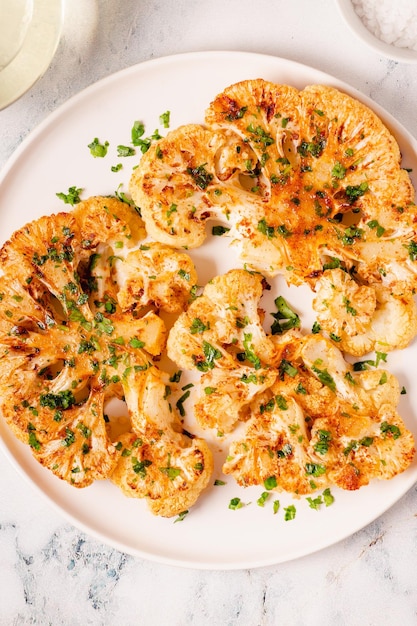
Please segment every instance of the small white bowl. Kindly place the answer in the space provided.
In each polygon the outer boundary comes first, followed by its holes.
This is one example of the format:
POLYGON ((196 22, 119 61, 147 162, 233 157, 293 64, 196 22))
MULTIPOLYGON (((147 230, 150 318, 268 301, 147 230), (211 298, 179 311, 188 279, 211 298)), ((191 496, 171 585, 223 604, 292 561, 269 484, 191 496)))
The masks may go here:
POLYGON ((367 29, 365 25, 355 11, 354 7, 351 0, 336 0, 336 3, 343 18, 354 34, 372 48, 378 53, 383 55, 398 62, 411 63, 417 63, 417 51, 407 48, 403 48, 388 44, 379 39, 367 29))

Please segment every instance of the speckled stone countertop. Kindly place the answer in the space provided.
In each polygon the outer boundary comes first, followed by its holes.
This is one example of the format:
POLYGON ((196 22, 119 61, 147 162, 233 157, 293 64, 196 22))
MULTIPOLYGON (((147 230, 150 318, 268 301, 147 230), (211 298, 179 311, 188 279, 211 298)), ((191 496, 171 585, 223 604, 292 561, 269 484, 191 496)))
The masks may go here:
MULTIPOLYGON (((18 474, 5 456, 0 453, 0 626, 19 626, 24 624, 75 626, 233 625, 350 626, 417 624, 417 486, 413 487, 396 505, 364 529, 333 546, 288 563, 252 570, 216 571, 186 569, 136 558, 103 544, 76 529, 18 474)), ((46 74, 24 97, 0 113, 0 167, 4 164, 26 135, 62 103, 88 85, 120 69, 152 58, 199 50, 235 50, 264 53, 294 60, 324 71, 350 84, 384 107, 416 137, 417 66, 398 63, 380 57, 352 36, 332 0, 227 0, 175 0, 66 0, 66 14, 62 39, 56 55, 46 74)))

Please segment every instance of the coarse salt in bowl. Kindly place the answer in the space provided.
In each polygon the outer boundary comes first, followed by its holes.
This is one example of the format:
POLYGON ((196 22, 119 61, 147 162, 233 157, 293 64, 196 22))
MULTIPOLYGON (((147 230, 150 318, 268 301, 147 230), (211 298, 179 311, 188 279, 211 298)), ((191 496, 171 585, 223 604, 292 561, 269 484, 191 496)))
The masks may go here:
POLYGON ((338 6, 343 18, 354 33, 358 37, 380 54, 399 62, 412 63, 417 63, 417 0, 335 0, 338 6))

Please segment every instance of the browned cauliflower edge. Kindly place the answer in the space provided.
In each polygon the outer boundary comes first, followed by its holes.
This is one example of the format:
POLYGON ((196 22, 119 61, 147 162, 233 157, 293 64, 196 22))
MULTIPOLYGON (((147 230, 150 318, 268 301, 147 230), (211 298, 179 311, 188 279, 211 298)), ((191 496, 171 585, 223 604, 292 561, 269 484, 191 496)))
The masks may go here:
MULTIPOLYGON (((205 443, 187 439, 180 431, 179 422, 163 424, 145 421, 158 417, 152 409, 152 396, 147 395, 147 381, 161 381, 165 375, 157 369, 155 362, 165 347, 167 330, 157 310, 178 311, 190 297, 196 275, 192 261, 185 255, 161 245, 140 243, 146 234, 140 217, 132 207, 112 197, 93 197, 76 206, 73 212, 41 217, 16 231, 0 251, 0 261, 3 274, 0 278, 0 371, 1 411, 10 428, 21 441, 29 445, 35 459, 62 479, 77 487, 86 487, 95 480, 109 478, 115 470, 121 476, 120 441, 114 439, 105 409, 112 399, 125 400, 133 431, 122 436, 128 439, 141 435, 145 445, 151 445, 155 437, 160 438, 162 447, 181 469, 179 478, 169 483, 170 500, 165 498, 163 504, 150 506, 154 512, 163 515, 174 515, 193 504, 206 485, 212 468, 211 452, 205 443), (163 267, 164 285, 155 290, 149 273, 163 267), (149 252, 149 256, 141 263, 144 254, 149 252)), ((153 490, 167 493, 166 474, 160 472, 153 490)), ((160 399, 155 390, 155 408, 160 399)))

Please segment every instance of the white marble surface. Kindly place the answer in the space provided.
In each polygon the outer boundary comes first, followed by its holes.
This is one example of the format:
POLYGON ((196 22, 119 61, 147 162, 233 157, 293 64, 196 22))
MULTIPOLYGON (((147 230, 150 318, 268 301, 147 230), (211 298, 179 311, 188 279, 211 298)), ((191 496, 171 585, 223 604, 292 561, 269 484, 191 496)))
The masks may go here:
MULTIPOLYGON (((261 569, 219 572, 190 570, 143 561, 103 545, 74 528, 18 475, 7 459, 0 453, 0 626, 31 624, 62 626, 106 625, 110 626, 199 625, 273 625, 312 626, 413 625, 417 623, 417 486, 410 490, 395 506, 369 526, 333 547, 288 563, 261 569)), ((26 135, 53 110, 84 87, 113 72, 150 58, 197 50, 242 50, 276 55, 305 63, 340 78, 380 103, 417 137, 417 66, 399 64, 380 57, 356 40, 342 21, 333 0, 68 0, 63 36, 54 61, 44 77, 22 99, 0 113, 0 166, 5 162, 26 135)), ((42 193, 42 183, 33 193, 42 193)))

